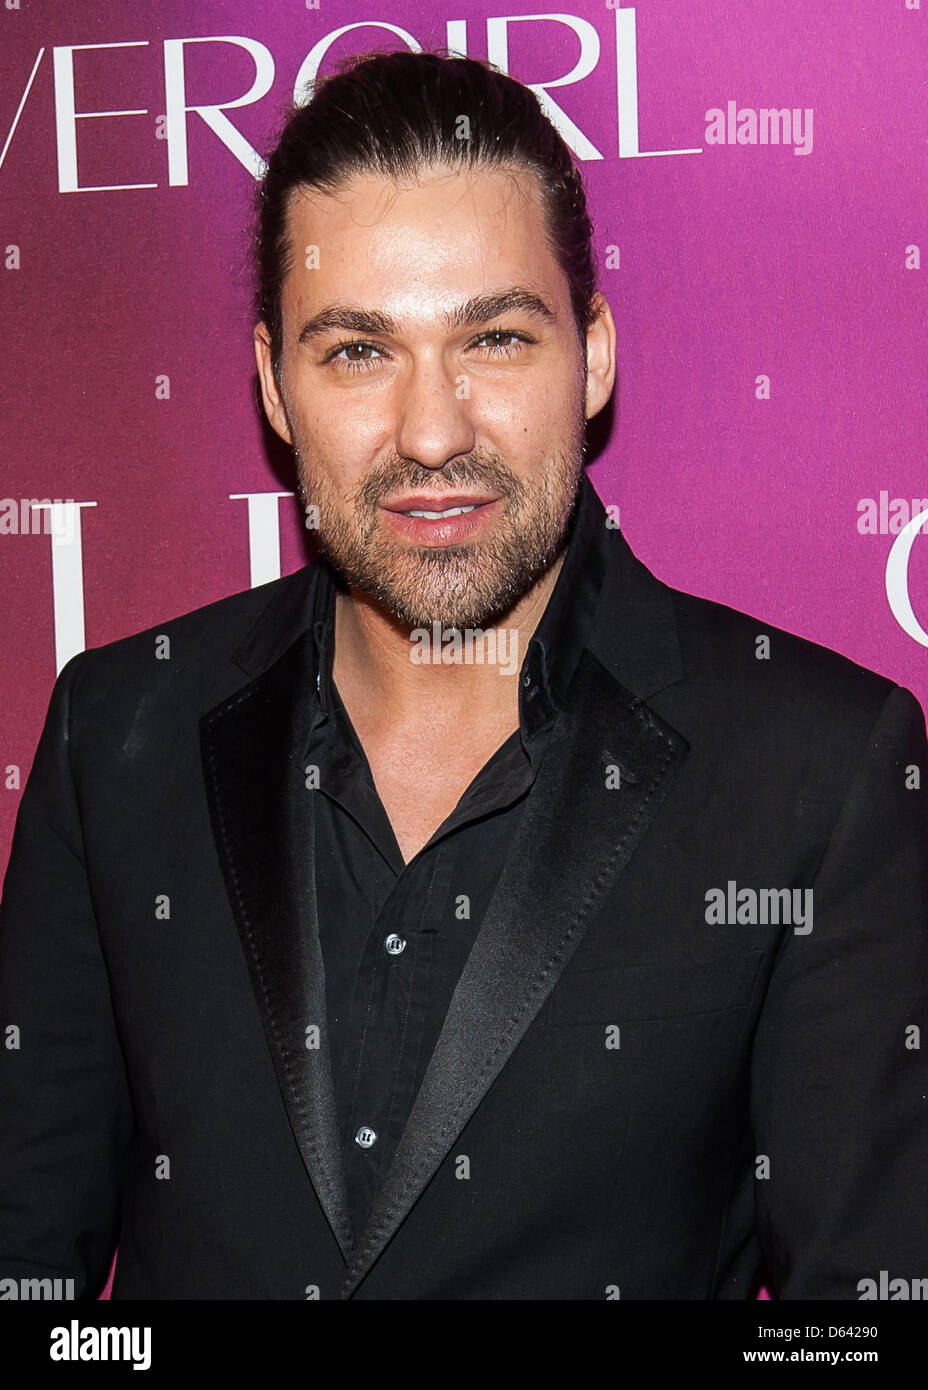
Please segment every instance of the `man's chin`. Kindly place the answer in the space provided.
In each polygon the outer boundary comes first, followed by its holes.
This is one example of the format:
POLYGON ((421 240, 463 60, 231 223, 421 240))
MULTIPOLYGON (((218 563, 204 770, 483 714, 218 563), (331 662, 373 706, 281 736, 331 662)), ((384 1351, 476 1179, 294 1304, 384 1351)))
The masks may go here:
POLYGON ((329 563, 356 598, 375 607, 405 629, 430 628, 436 623, 445 628, 471 628, 484 627, 505 616, 521 595, 513 592, 512 576, 488 576, 480 565, 474 563, 473 547, 458 546, 444 550, 440 561, 432 550, 398 555, 392 548, 389 553, 375 554, 369 551, 361 562, 356 555, 335 554, 323 544, 323 550, 329 563))
POLYGON ((373 597, 380 605, 402 627, 411 631, 419 629, 433 630, 436 626, 442 630, 456 629, 462 631, 488 628, 499 625, 515 605, 508 601, 488 602, 476 607, 473 603, 464 606, 437 600, 427 606, 420 604, 415 605, 396 596, 373 597))

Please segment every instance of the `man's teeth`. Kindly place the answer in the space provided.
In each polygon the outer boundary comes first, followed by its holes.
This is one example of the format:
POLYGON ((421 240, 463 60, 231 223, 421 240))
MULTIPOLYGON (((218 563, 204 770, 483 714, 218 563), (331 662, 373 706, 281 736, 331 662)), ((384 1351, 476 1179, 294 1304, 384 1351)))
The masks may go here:
POLYGON ((455 516, 469 512, 475 509, 476 504, 472 504, 463 506, 453 507, 443 511, 411 510, 404 513, 405 515, 430 519, 442 519, 455 516))

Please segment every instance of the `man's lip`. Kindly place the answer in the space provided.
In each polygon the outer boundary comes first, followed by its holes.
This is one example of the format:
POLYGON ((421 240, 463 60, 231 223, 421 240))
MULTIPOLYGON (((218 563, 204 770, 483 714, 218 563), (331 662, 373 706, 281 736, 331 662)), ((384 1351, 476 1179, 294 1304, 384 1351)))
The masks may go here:
POLYGON ((384 509, 393 512, 406 512, 411 510, 444 511, 457 507, 486 505, 499 499, 493 495, 483 494, 463 494, 440 497, 433 494, 413 494, 381 504, 384 509))

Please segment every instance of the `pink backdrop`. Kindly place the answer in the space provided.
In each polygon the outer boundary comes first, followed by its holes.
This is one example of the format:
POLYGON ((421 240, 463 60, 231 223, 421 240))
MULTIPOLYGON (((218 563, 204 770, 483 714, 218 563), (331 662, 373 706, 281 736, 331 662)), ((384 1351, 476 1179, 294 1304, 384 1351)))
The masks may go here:
POLYGON ((75 651, 129 634, 303 563, 301 520, 286 469, 256 409, 248 238, 254 182, 285 102, 298 84, 362 48, 445 45, 495 60, 528 84, 544 84, 550 109, 585 168, 606 293, 618 324, 620 386, 591 477, 605 502, 616 503, 633 549, 663 579, 830 646, 928 696, 928 545, 917 517, 928 507, 925 283, 918 246, 928 242, 926 184, 928 4, 912 0, 738 0, 640 0, 634 7, 575 0, 555 17, 519 0, 454 0, 426 8, 412 0, 245 3, 241 1, 22 0, 22 9, 0 8, 0 256, 4 341, 0 499, 1 864, 58 665, 75 651), (76 504, 33 512, 30 499, 76 504))

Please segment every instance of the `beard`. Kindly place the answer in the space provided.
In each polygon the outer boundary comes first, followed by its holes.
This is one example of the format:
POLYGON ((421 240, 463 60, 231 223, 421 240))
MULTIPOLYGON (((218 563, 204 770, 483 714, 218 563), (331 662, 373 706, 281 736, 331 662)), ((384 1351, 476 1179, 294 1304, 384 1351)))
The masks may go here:
POLYGON ((407 628, 429 628, 435 621, 445 628, 478 628, 496 622, 520 600, 560 555, 577 497, 584 456, 585 419, 580 418, 567 449, 552 455, 529 479, 518 479, 498 455, 476 450, 436 470, 396 457, 372 468, 351 497, 348 517, 341 512, 341 499, 323 469, 316 467, 310 454, 294 444, 299 470, 298 494, 304 506, 315 504, 319 513, 318 542, 322 553, 345 584, 361 591, 407 628), (485 490, 501 498, 501 508, 490 524, 488 536, 465 543, 431 547, 411 545, 388 531, 380 513, 380 502, 401 490, 439 493, 451 488, 485 490))

